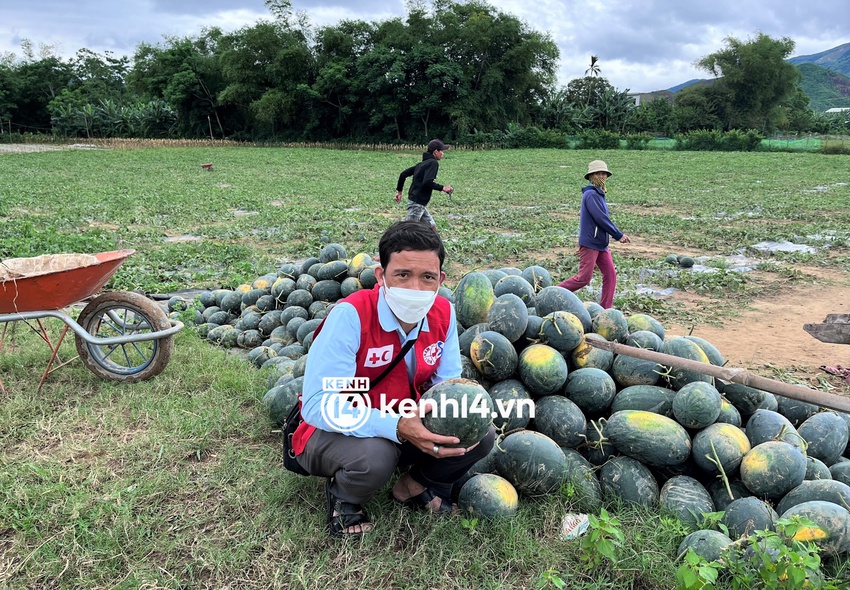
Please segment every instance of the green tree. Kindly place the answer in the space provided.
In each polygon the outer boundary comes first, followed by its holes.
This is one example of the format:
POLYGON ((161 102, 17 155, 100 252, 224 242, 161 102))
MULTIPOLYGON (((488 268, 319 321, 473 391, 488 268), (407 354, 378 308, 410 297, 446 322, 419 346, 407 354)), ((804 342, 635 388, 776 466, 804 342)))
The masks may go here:
POLYGON ((219 42, 223 34, 218 28, 212 28, 203 31, 199 37, 167 38, 164 44, 153 45, 142 43, 137 47, 134 57, 134 67, 128 76, 128 86, 144 104, 154 104, 164 101, 169 107, 164 110, 158 106, 147 110, 153 118, 151 124, 158 134, 167 131, 161 126, 170 116, 161 117, 163 112, 174 112, 177 117, 177 131, 181 136, 198 137, 209 136, 211 124, 215 125, 216 133, 220 138, 233 131, 235 124, 227 125, 228 117, 234 116, 236 109, 224 107, 219 102, 218 95, 225 85, 218 60, 219 42))
POLYGON ((743 42, 733 37, 726 38, 726 47, 699 60, 696 65, 717 77, 714 85, 721 89, 728 103, 723 121, 724 128, 754 128, 766 133, 776 127, 782 116, 781 105, 795 93, 799 75, 798 68, 785 60, 793 51, 795 44, 789 37, 776 40, 760 32, 755 39, 743 42))
POLYGON ((303 32, 292 28, 284 23, 260 22, 253 26, 244 28, 222 37, 220 59, 222 76, 226 85, 217 97, 221 103, 235 107, 244 119, 246 127, 259 137, 276 137, 281 134, 303 137, 308 113, 303 99, 305 91, 315 77, 315 67, 314 58, 303 32))

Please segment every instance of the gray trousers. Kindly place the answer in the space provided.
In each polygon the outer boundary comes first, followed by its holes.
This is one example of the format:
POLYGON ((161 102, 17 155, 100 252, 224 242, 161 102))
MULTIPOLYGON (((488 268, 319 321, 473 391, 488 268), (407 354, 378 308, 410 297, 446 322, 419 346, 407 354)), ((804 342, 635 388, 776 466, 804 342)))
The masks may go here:
POLYGON ((402 219, 405 221, 419 221, 427 223, 433 227, 436 227, 436 223, 425 206, 408 199, 407 206, 407 215, 402 219))
POLYGON ((491 427, 488 433, 475 448, 462 456, 439 458, 424 453, 410 443, 399 444, 384 438, 358 438, 338 433, 316 430, 309 439, 304 450, 296 459, 312 475, 333 479, 330 490, 333 495, 346 502, 362 505, 369 501, 390 479, 396 469, 410 467, 409 473, 413 480, 430 489, 444 500, 451 500, 451 486, 469 470, 471 466, 490 452, 495 440, 495 430, 491 427))

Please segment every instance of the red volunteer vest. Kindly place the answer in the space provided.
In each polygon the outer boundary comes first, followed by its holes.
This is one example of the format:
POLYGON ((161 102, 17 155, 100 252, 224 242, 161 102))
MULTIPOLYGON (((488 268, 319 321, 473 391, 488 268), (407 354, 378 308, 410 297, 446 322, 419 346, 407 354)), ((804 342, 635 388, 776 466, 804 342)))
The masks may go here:
MULTIPOLYGON (((379 377, 402 348, 401 341, 397 332, 386 332, 380 325, 377 307, 380 294, 378 285, 374 289, 357 291, 341 301, 351 304, 357 311, 361 324, 360 345, 356 357, 356 368, 354 377, 368 377, 371 381, 379 377)), ((449 327, 451 315, 451 303, 439 294, 427 315, 429 332, 421 331, 413 347, 416 360, 416 369, 413 383, 415 399, 419 400, 422 386, 435 374, 449 327)), ((382 398, 393 407, 401 400, 410 398, 410 390, 406 363, 403 358, 390 373, 374 388, 367 393, 372 408, 381 408, 382 398)), ((293 435, 292 446, 296 455, 301 453, 316 427, 302 422, 293 435)), ((319 336, 323 323, 317 328, 314 339, 319 336)))

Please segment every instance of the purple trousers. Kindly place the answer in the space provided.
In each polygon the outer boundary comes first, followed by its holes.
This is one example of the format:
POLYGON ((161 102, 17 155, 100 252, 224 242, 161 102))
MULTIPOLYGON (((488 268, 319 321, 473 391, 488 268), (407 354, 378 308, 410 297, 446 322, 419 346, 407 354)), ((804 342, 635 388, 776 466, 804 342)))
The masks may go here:
POLYGON ((578 253, 579 259, 579 269, 577 274, 558 285, 571 291, 575 291, 589 284, 593 275, 594 267, 599 267, 602 275, 602 284, 600 304, 605 309, 612 308, 617 278, 616 271, 610 250, 601 251, 581 246, 578 253))

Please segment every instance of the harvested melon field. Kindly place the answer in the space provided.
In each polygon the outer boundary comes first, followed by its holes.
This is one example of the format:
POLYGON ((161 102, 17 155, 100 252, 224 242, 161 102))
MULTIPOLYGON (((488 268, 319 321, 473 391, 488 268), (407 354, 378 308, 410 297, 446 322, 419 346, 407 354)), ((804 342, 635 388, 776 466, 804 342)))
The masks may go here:
MULTIPOLYGON (((282 468, 279 426, 298 394, 315 327, 341 296, 373 285, 377 238, 405 210, 393 200, 398 173, 421 158, 416 151, 327 150, 284 147, 150 147, 142 149, 101 149, 0 154, 0 259, 66 252, 90 253, 135 249, 105 288, 146 293, 186 324, 162 373, 138 384, 102 379, 75 360, 39 382, 51 352, 24 323, 4 323, 0 362, 0 588, 343 588, 367 585, 395 588, 840 588, 850 583, 850 464, 847 460, 850 416, 682 369, 605 351, 587 344, 596 338, 711 365, 743 368, 756 376, 842 396, 850 395, 850 344, 824 344, 802 329, 833 314, 850 314, 850 179, 844 157, 813 154, 523 150, 446 152, 437 181, 454 186, 454 195, 436 194, 429 207, 448 249, 445 290, 457 312, 465 378, 476 380, 494 406, 528 399, 535 412, 493 418, 501 435, 493 452, 472 468, 456 491, 461 513, 438 518, 399 507, 380 494, 366 506, 377 529, 360 541, 331 539, 326 532, 323 479, 296 476, 282 468), (577 271, 578 208, 588 161, 603 158, 613 173, 607 187, 612 219, 633 241, 610 246, 619 275, 613 311, 598 308, 599 278, 574 294, 554 286, 577 271), (583 523, 587 531, 574 537, 567 533, 583 523)), ((70 336, 58 353, 62 362, 77 354, 70 336)))

